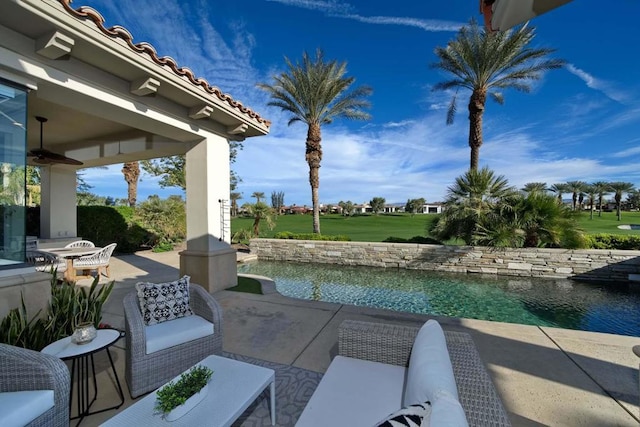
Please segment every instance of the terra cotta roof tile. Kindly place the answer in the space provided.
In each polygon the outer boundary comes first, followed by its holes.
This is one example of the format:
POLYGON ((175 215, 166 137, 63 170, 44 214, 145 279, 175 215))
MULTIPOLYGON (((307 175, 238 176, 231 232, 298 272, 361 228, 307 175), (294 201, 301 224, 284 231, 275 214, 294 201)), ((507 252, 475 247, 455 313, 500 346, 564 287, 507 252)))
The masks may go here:
POLYGON ((83 6, 75 9, 70 6, 70 0, 58 0, 66 12, 78 19, 88 19, 92 21, 101 32, 110 37, 122 39, 134 51, 140 54, 145 54, 149 56, 153 62, 163 67, 168 67, 177 75, 181 77, 186 77, 193 85, 202 87, 208 93, 214 95, 222 101, 227 103, 232 107, 260 123, 264 123, 268 128, 271 123, 249 108, 245 107, 242 103, 233 99, 231 95, 223 93, 220 89, 212 85, 204 78, 196 77, 190 69, 185 67, 179 67, 174 59, 168 56, 164 56, 160 57, 153 46, 146 42, 134 43, 132 36, 126 28, 118 25, 107 28, 104 24, 104 19, 100 13, 91 7, 83 6))

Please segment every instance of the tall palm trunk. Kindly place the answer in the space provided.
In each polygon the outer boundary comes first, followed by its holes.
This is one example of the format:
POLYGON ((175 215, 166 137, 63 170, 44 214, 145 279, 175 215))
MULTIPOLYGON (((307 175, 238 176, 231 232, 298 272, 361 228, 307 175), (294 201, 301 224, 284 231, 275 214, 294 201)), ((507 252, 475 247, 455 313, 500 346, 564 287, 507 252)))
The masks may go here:
POLYGON ((470 125, 469 138, 469 145, 471 150, 470 165, 470 170, 478 170, 479 154, 480 148, 483 142, 482 126, 483 118, 483 114, 485 109, 486 97, 486 91, 476 90, 472 94, 468 107, 469 111, 469 121, 470 125))
POLYGON ((598 202, 598 216, 601 217, 602 215, 602 210, 603 196, 601 195, 599 195, 598 202))
POLYGON ((617 217, 617 221, 621 221, 621 195, 617 194, 614 197, 616 203, 617 217))
POLYGON ((321 139, 321 129, 319 123, 310 123, 308 126, 308 133, 306 143, 306 151, 305 158, 309 166, 309 180, 312 192, 313 218, 313 233, 320 234, 320 224, 319 220, 320 216, 319 207, 319 170, 322 158, 321 139))
POLYGON ((135 162, 128 162, 124 163, 122 171, 124 176, 124 178, 128 185, 128 200, 129 206, 133 207, 136 205, 137 197, 137 189, 138 181, 140 173, 140 168, 139 164, 136 160, 135 162))
POLYGON ((261 219, 257 214, 254 218, 253 227, 253 233, 254 237, 259 237, 260 229, 260 223, 261 219))

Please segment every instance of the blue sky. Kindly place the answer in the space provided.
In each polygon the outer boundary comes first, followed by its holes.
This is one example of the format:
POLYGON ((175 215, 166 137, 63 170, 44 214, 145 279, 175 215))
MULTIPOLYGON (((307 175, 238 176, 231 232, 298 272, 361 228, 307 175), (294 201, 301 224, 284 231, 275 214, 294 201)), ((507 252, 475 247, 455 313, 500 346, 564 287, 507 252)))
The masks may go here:
MULTIPOLYGON (((284 55, 294 61, 322 47, 326 58, 348 62, 348 75, 356 78, 356 85, 372 86, 370 122, 337 121, 323 128, 323 159, 320 171, 320 202, 333 203, 347 199, 359 204, 381 196, 389 202, 403 202, 410 198, 424 197, 428 202, 443 201, 448 186, 469 167, 467 102, 469 93, 461 93, 454 125, 446 126, 446 110, 452 94, 432 91, 433 85, 448 78, 429 66, 436 61, 433 48, 446 45, 471 18, 481 21, 477 0, 451 0, 440 2, 393 1, 281 0, 208 1, 204 0, 76 0, 73 7, 92 6, 104 16, 107 26, 122 25, 130 31, 136 42, 147 41, 154 45, 160 55, 167 54, 273 122, 269 136, 247 139, 233 167, 243 180, 239 188, 248 203, 253 192, 284 191, 286 204, 311 205, 311 196, 304 153, 306 127, 302 124, 287 126, 288 116, 267 105, 268 97, 254 85, 258 82, 272 83, 272 76, 284 71, 284 55)), ((504 106, 488 100, 484 118, 484 143, 480 151, 480 166, 487 165, 519 188, 527 182, 606 181, 629 181, 640 187, 640 71, 637 65, 640 42, 636 19, 640 16, 640 1, 622 0, 607 9, 595 0, 579 0, 531 20, 536 29, 535 46, 557 49, 554 55, 567 61, 567 68, 551 71, 535 82, 529 94, 506 90, 504 106)), ((107 170, 85 170, 85 178, 98 195, 126 198, 126 181, 119 180, 121 165, 114 165, 107 170)), ((155 179, 143 175, 139 188, 139 201, 151 194, 180 194, 179 190, 160 190, 155 179)))

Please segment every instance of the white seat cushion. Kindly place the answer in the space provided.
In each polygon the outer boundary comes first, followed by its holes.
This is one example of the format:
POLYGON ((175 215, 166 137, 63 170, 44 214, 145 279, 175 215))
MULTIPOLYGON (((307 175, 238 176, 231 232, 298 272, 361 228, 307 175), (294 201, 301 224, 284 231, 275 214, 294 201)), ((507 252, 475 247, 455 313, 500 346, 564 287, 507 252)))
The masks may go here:
POLYGON ((146 354, 150 354, 158 351, 211 335, 214 333, 214 324, 197 315, 190 315, 192 316, 182 317, 145 327, 146 349, 146 354))
POLYGON ((299 427, 356 426, 372 426, 393 412, 401 408, 402 395, 406 369, 402 367, 340 356, 336 356, 333 360, 295 426, 299 427))
POLYGON ((449 395, 458 400, 457 388, 449 355, 443 330, 438 322, 430 320, 423 325, 415 339, 410 358, 404 395, 403 406, 407 406, 429 401, 433 404, 441 395, 449 395))
POLYGON ((29 423, 50 409, 54 406, 54 390, 34 390, 28 391, 4 392, 0 393, 0 411, 3 427, 22 427, 29 423))

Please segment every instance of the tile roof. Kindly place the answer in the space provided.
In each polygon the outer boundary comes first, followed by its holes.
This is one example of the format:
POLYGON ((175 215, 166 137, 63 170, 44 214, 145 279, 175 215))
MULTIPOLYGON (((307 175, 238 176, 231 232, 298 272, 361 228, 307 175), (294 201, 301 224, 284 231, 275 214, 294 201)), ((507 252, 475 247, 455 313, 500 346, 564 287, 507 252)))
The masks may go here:
POLYGON ((70 6, 71 0, 57 0, 68 13, 78 19, 90 19, 102 33, 113 38, 119 38, 125 41, 132 50, 140 54, 146 54, 150 57, 152 61, 161 66, 168 67, 177 75, 181 77, 186 77, 193 85, 202 87, 208 93, 216 96, 222 101, 227 103, 232 107, 260 123, 264 123, 268 128, 271 122, 263 118, 257 113, 249 108, 245 107, 242 103, 233 99, 231 95, 223 93, 220 89, 209 84, 207 80, 203 78, 196 77, 190 69, 185 67, 179 67, 174 59, 168 56, 159 57, 153 46, 146 42, 134 43, 132 36, 126 28, 118 25, 107 28, 104 24, 104 19, 100 13, 91 7, 83 6, 75 9, 70 6))

